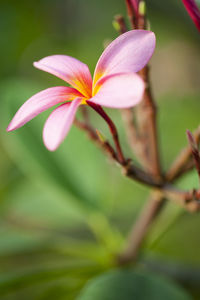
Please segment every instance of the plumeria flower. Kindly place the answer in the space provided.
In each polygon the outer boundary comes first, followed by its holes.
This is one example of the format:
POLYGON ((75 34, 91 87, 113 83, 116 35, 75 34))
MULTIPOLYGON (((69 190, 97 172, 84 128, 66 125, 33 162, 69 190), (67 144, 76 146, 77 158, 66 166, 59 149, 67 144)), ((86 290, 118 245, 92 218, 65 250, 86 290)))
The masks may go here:
POLYGON ((200 11, 195 1, 193 0, 182 0, 185 7, 188 13, 195 24, 198 30, 200 31, 200 11))
POLYGON ((60 104, 49 116, 44 126, 43 133, 43 138, 45 146, 52 152, 59 146, 66 136, 74 120, 76 112, 79 106, 89 104, 119 109, 132 107, 141 101, 144 89, 144 81, 135 73, 144 67, 152 56, 155 46, 155 36, 153 32, 141 30, 132 30, 120 36, 112 42, 104 51, 98 61, 94 72, 93 81, 87 65, 72 57, 64 55, 55 55, 46 57, 34 63, 35 67, 59 77, 73 87, 60 86, 48 88, 34 95, 21 106, 8 126, 7 131, 12 131, 22 126, 40 113, 55 105, 60 104))

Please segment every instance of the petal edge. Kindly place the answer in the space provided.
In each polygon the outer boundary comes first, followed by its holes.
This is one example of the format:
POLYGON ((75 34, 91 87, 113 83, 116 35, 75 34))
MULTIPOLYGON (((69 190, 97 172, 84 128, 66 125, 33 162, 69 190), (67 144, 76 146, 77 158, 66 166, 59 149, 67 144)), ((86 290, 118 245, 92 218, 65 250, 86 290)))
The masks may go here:
POLYGON ((57 104, 65 101, 69 101, 81 96, 81 95, 78 91, 73 88, 61 86, 57 87, 52 87, 44 90, 34 95, 25 102, 18 110, 8 126, 7 131, 10 131, 15 130, 21 127, 40 113, 57 104))

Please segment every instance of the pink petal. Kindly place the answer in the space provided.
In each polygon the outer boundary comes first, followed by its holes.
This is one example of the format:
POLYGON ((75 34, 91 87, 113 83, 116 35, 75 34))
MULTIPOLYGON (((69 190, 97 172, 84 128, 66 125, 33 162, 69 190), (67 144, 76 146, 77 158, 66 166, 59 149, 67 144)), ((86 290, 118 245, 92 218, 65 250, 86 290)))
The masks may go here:
POLYGON ((154 51, 155 45, 155 36, 153 32, 144 30, 131 30, 121 35, 110 44, 105 50, 97 63, 94 75, 94 85, 98 79, 105 75, 110 75, 116 73, 133 72, 137 72, 145 66, 151 57, 154 51))
POLYGON ((79 91, 86 97, 91 96, 92 82, 92 78, 89 70, 87 65, 76 59, 72 57, 64 55, 53 55, 44 58, 38 61, 39 62, 34 62, 34 66, 37 68, 50 73, 62 79, 71 85, 79 91))
POLYGON ((200 31, 200 11, 197 5, 194 0, 182 0, 185 7, 188 13, 195 24, 198 30, 200 31))
POLYGON ((40 113, 57 104, 66 101, 73 100, 73 99, 81 96, 81 95, 78 91, 73 88, 59 86, 61 87, 54 87, 46 89, 36 94, 29 99, 21 106, 10 123, 7 129, 7 131, 11 131, 16 129, 22 126, 33 118, 40 113))
POLYGON ((74 120, 77 109, 81 102, 81 98, 77 98, 70 103, 66 103, 61 105, 58 107, 51 113, 44 126, 43 133, 43 137, 44 143, 48 150, 53 151, 59 146, 66 136, 74 120))
POLYGON ((89 100, 103 106, 114 108, 126 108, 131 107, 135 105, 142 100, 144 89, 144 83, 142 79, 137 74, 133 73, 124 73, 120 74, 116 74, 107 76, 101 79, 98 83, 97 87, 99 89, 94 97, 89 100))

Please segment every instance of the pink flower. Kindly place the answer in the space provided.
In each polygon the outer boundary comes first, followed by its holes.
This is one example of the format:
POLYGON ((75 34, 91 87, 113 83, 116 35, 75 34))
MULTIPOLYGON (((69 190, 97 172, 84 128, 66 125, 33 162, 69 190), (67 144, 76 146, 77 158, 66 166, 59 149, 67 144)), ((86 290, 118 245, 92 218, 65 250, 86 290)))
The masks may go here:
POLYGON ((198 30, 200 31, 200 11, 197 5, 194 0, 182 0, 185 7, 188 13, 195 24, 198 30))
POLYGON ((43 135, 44 144, 50 151, 54 151, 65 138, 73 122, 77 110, 80 105, 87 104, 91 102, 96 104, 118 109, 131 107, 141 101, 144 89, 144 84, 141 78, 135 73, 145 66, 151 57, 155 47, 155 36, 153 32, 141 30, 132 30, 120 36, 109 45, 102 54, 97 63, 94 74, 93 81, 88 66, 73 57, 62 55, 55 55, 46 57, 34 63, 34 67, 50 73, 62 79, 73 87, 60 86, 48 88, 34 95, 21 106, 8 126, 7 131, 12 131, 22 126, 40 113, 57 104, 61 104, 49 116, 44 126, 43 135))

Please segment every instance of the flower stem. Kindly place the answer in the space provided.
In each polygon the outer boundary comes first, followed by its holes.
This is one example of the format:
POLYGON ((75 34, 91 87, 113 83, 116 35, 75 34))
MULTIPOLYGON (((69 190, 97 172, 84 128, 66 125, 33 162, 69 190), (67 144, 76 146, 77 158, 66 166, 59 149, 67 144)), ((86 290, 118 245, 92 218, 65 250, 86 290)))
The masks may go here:
POLYGON ((121 146, 119 140, 119 138, 116 126, 110 118, 102 108, 101 106, 94 103, 90 101, 87 101, 88 105, 94 109, 107 123, 109 127, 111 133, 115 144, 118 157, 119 162, 121 165, 125 165, 127 162, 122 151, 121 146))
POLYGON ((138 11, 138 5, 136 1, 134 0, 135 1, 128 0, 124 0, 126 1, 127 13, 130 23, 133 29, 137 28, 138 11))

